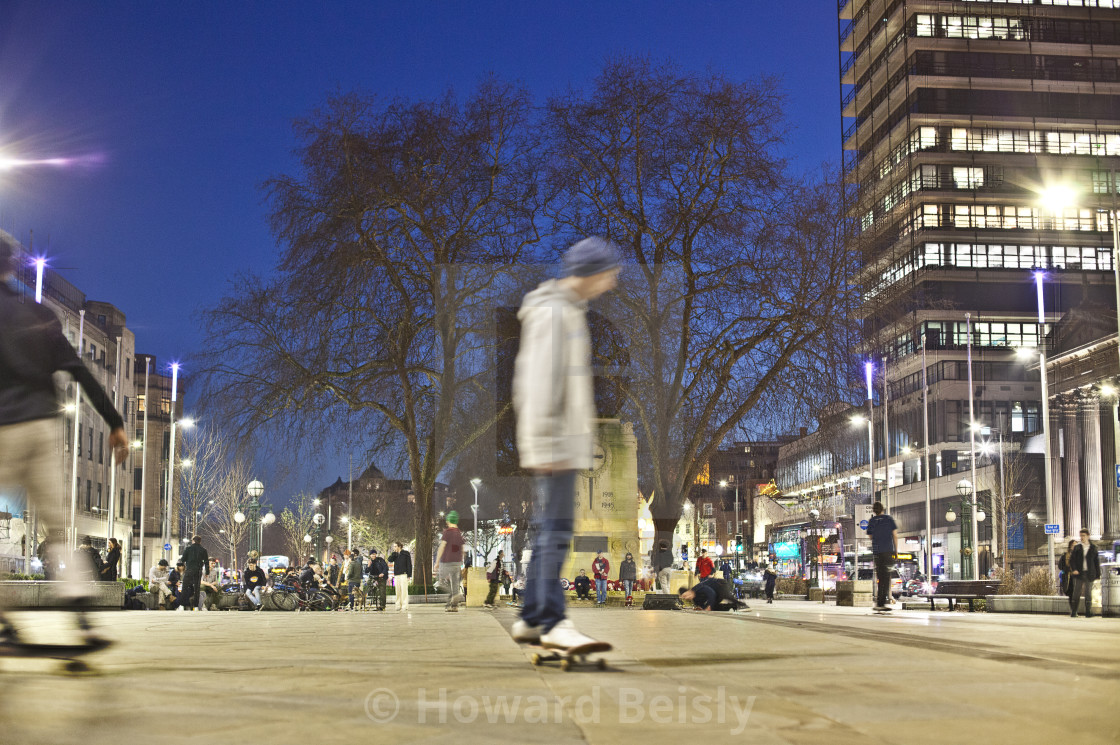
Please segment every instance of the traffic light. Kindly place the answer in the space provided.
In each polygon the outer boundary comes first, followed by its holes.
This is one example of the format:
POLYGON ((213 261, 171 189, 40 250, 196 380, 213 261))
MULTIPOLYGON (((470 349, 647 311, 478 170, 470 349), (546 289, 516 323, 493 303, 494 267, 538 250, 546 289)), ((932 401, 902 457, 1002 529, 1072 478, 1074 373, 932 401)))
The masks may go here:
POLYGON ((738 554, 743 552, 744 546, 743 537, 741 534, 737 534, 734 541, 735 547, 735 552, 738 554))

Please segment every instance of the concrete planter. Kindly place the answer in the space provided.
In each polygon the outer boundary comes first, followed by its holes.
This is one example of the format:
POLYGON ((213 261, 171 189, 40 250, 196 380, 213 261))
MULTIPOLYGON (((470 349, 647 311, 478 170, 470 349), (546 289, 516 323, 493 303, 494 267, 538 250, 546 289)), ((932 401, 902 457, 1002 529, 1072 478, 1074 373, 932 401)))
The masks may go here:
MULTIPOLYGON (((38 580, 0 581, 0 607, 15 609, 20 608, 52 608, 63 607, 67 603, 59 596, 63 582, 38 580)), ((88 598, 86 605, 90 607, 109 609, 119 609, 123 607, 125 588, 122 582, 82 582, 81 584, 88 598)))
POLYGON ((869 607, 873 606, 872 591, 872 582, 868 580, 845 580, 836 582, 836 606, 859 607, 869 607))
MULTIPOLYGON (((1068 599, 1064 596, 1008 595, 997 595, 987 598, 987 610, 991 612, 1012 613, 1030 613, 1054 615, 1068 615, 1070 611, 1068 599)), ((1100 614, 1099 598, 1094 594, 1093 613, 1100 614)))

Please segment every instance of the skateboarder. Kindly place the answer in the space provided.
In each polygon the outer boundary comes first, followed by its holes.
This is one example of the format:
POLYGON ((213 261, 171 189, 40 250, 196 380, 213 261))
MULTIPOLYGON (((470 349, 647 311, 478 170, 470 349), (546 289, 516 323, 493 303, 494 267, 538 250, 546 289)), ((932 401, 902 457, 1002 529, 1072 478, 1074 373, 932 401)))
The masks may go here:
POLYGON ((520 465, 535 476, 533 519, 534 535, 523 610, 511 633, 518 642, 538 642, 551 648, 568 649, 595 642, 575 629, 566 615, 565 596, 559 580, 573 532, 576 473, 592 468, 595 413, 589 330, 586 315, 588 302, 616 287, 620 253, 612 241, 592 236, 575 243, 563 254, 564 277, 547 281, 525 296, 517 317, 521 324, 521 341, 514 368, 513 394, 520 465))
POLYGON ((888 603, 891 585, 890 570, 896 559, 897 547, 897 527, 895 521, 884 512, 884 505, 877 500, 872 507, 873 514, 866 529, 867 534, 871 536, 877 587, 876 611, 890 610, 888 603))
MULTIPOLYGON (((26 489, 28 506, 41 518, 51 535, 50 545, 55 554, 51 559, 52 566, 58 567, 66 545, 64 532, 67 526, 61 497, 66 491, 62 481, 63 470, 58 441, 61 430, 58 417, 62 407, 52 375, 60 370, 69 373, 85 392, 90 403, 110 428, 109 442, 117 463, 128 455, 128 442, 122 419, 108 396, 67 340, 56 316, 45 306, 30 302, 11 287, 10 282, 17 245, 7 234, 0 234, 0 403, 0 485, 26 489)), ((87 595, 69 570, 59 577, 67 582, 60 591, 74 607, 80 607, 87 595)), ((16 631, 0 616, 0 641, 16 642, 16 631)), ((101 644, 85 620, 84 615, 79 615, 78 624, 89 643, 101 644)))

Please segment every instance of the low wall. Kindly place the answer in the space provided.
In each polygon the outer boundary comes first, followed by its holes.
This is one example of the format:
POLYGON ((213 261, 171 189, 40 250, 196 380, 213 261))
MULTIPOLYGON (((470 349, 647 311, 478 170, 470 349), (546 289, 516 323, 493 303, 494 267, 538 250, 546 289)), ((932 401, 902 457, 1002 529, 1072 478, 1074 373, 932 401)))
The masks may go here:
MULTIPOLYGON (((18 580, 16 581, 0 581, 0 607, 14 609, 52 608, 63 607, 67 604, 59 593, 64 583, 57 581, 33 580, 18 580)), ((123 607, 125 588, 122 582, 81 582, 80 584, 89 598, 84 604, 88 607, 111 609, 119 609, 123 607)))
POLYGON ((836 605, 850 607, 869 607, 873 606, 872 589, 872 580, 844 580, 836 582, 836 605))
MULTIPOLYGON (((987 610, 991 612, 1066 615, 1070 613, 1069 599, 1064 596, 1001 595, 987 597, 987 610)), ((1100 598, 1098 593, 1093 594, 1092 612, 1097 615, 1101 614, 1100 598)), ((1078 610, 1079 614, 1084 613, 1084 600, 1082 600, 1078 610)))

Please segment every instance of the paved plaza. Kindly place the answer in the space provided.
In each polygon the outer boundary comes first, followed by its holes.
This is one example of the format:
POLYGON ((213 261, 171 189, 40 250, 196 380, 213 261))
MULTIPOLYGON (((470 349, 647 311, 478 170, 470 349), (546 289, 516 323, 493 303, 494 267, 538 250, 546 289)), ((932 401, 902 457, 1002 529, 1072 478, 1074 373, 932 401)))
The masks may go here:
MULTIPOLYGON (((413 606, 409 613, 238 613, 104 612, 96 620, 117 645, 92 658, 98 670, 94 675, 66 676, 56 662, 0 659, 0 742, 60 744, 216 742, 316 743, 335 742, 420 743, 684 743, 710 742, 789 743, 1120 743, 1120 619, 903 611, 881 618, 860 610, 785 600, 769 606, 755 602, 749 613, 737 614, 575 608, 571 614, 578 627, 615 645, 609 670, 534 668, 507 630, 516 617, 512 609, 443 612, 442 606, 413 606)), ((62 612, 13 613, 29 635, 58 639, 69 620, 62 612)))

